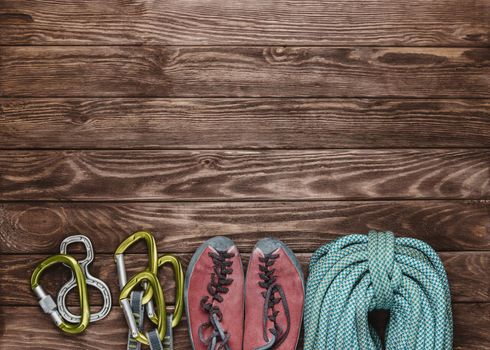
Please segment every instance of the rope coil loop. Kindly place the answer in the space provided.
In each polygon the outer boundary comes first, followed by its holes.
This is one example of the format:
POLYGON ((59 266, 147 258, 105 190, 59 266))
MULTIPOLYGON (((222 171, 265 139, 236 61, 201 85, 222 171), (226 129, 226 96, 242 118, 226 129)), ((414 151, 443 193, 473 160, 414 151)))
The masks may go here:
POLYGON ((409 238, 395 238, 393 233, 372 231, 367 235, 356 234, 343 237, 319 248, 311 258, 309 275, 307 283, 304 320, 305 328, 305 350, 336 349, 363 350, 382 349, 383 345, 375 330, 368 322, 368 313, 376 309, 385 309, 390 311, 390 319, 387 328, 384 348, 402 350, 429 350, 452 349, 452 319, 449 287, 445 270, 436 252, 424 242, 409 238))
MULTIPOLYGON (((377 232, 371 231, 368 236, 368 268, 375 297, 376 301, 376 309, 391 309, 393 304, 394 292, 398 287, 400 281, 399 276, 393 281, 393 273, 395 269, 394 250, 394 235, 390 232, 377 232)), ((396 271, 399 271, 398 266, 396 271)))

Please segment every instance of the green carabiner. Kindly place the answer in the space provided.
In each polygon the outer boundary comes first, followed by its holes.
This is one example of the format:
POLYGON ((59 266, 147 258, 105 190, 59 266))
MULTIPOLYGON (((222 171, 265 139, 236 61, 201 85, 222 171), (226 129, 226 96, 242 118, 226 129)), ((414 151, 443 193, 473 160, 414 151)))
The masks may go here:
POLYGON ((31 278, 31 287, 33 291, 39 299, 39 304, 45 312, 50 315, 54 323, 63 331, 70 334, 77 334, 83 332, 89 324, 90 318, 90 310, 87 290, 86 279, 80 266, 74 258, 65 254, 59 254, 47 258, 40 263, 33 272, 31 278), (59 263, 64 264, 72 270, 75 277, 78 288, 79 294, 81 313, 81 321, 77 324, 71 324, 66 322, 61 316, 58 311, 57 305, 51 296, 45 292, 43 288, 39 283, 40 277, 45 270, 51 266, 59 263))
MULTIPOLYGON (((175 307, 172 319, 172 328, 175 328, 180 322, 182 318, 183 313, 184 299, 184 272, 180 260, 176 257, 172 255, 164 255, 158 259, 158 269, 165 264, 170 264, 173 269, 176 287, 175 300, 175 307)), ((153 323, 157 324, 159 319, 158 314, 154 313, 151 307, 148 311, 148 317, 153 323)))
MULTIPOLYGON (((148 251, 148 265, 145 271, 155 274, 157 273, 158 265, 158 254, 155 240, 152 234, 146 231, 137 231, 122 242, 116 250, 114 256, 119 280, 119 284, 121 291, 127 283, 127 277, 124 260, 124 253, 130 246, 143 239, 146 243, 148 251)), ((152 288, 148 286, 143 297, 143 304, 147 304, 152 299, 153 293, 152 288)))
POLYGON ((167 324, 166 308, 163 291, 157 279, 156 275, 148 271, 142 271, 136 275, 125 285, 120 294, 119 300, 129 327, 132 337, 141 343, 147 345, 149 344, 148 339, 138 328, 130 303, 129 297, 134 288, 144 282, 148 283, 148 289, 153 289, 153 296, 156 301, 157 308, 159 317, 157 323, 157 329, 159 337, 162 341, 165 336, 167 324))

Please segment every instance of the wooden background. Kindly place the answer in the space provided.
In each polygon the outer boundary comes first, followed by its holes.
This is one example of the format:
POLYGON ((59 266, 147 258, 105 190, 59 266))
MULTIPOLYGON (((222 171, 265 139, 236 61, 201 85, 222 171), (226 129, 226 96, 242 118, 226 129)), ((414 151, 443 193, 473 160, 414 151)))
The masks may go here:
MULTIPOLYGON (((365 233, 370 229, 388 230, 425 240, 439 251, 450 278, 454 312, 456 349, 490 349, 490 2, 486 0, 260 0, 0 0, 0 349, 124 349, 126 325, 117 305, 107 319, 90 326, 83 336, 62 336, 37 306, 28 283, 32 270, 42 258, 57 252, 60 241, 69 234, 82 233, 92 238, 97 254, 92 271, 110 284, 114 298, 118 296, 112 252, 125 237, 137 229, 150 229, 157 237, 159 252, 176 253, 186 262, 201 241, 218 234, 230 236, 246 254, 259 238, 271 235, 284 239, 299 256, 305 267, 312 252, 330 239, 354 232, 365 233)), ((61 267, 43 280, 53 294, 69 275, 61 267)), ((128 258, 132 272, 146 264, 142 245, 128 258)), ((184 322, 176 331, 176 350, 190 349, 184 322)), ((161 273, 168 299, 173 302, 171 277, 168 270, 161 273)), ((100 296, 93 294, 92 305, 100 305, 100 296)))

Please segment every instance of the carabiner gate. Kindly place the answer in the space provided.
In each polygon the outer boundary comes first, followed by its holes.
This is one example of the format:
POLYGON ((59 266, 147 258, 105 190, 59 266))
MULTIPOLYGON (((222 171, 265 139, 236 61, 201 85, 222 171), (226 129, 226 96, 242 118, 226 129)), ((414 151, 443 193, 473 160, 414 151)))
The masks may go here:
POLYGON ((77 334, 83 332, 89 324, 90 316, 90 312, 87 289, 86 280, 81 268, 77 262, 73 257, 63 254, 59 254, 47 258, 40 263, 33 272, 31 278, 31 288, 39 300, 39 304, 45 313, 49 314, 55 324, 63 331, 70 334, 77 334), (81 314, 80 322, 77 324, 71 324, 66 322, 61 316, 58 310, 58 306, 54 301, 51 295, 47 294, 39 283, 40 278, 43 272, 51 266, 59 263, 63 264, 71 269, 74 275, 78 289, 80 302, 81 314))
MULTIPOLYGON (((119 281, 120 290, 123 290, 127 283, 127 276, 124 259, 124 252, 131 246, 140 240, 144 240, 146 243, 148 251, 148 265, 145 271, 155 274, 157 273, 158 266, 156 242, 152 234, 146 231, 137 231, 122 242, 116 250, 114 255, 119 281)), ((143 299, 143 304, 147 304, 153 297, 153 292, 151 287, 147 287, 143 299)))

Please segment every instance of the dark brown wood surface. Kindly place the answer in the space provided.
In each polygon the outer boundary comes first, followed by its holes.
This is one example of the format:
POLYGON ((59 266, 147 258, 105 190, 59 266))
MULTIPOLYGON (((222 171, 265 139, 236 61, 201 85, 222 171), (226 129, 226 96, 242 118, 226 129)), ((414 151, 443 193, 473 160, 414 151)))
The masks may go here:
MULTIPOLYGON (((381 230, 391 229, 401 235, 406 235, 426 241, 439 251, 490 251, 490 200, 395 200, 389 201, 374 200, 370 201, 340 201, 280 202, 276 201, 254 202, 213 202, 199 203, 178 202, 156 203, 140 202, 136 203, 64 202, 5 203, 0 206, 0 237, 2 241, 0 254, 31 254, 35 253, 52 254, 59 251, 59 243, 65 237, 77 232, 89 235, 98 253, 113 253, 119 244, 131 233, 141 229, 150 230, 156 238, 158 249, 163 252, 191 253, 205 240, 216 235, 226 235, 233 239, 242 250, 250 250, 258 239, 265 236, 274 236, 283 240, 296 252, 308 253, 313 251, 325 242, 350 233, 365 233, 372 229, 381 230)), ((145 253, 144 245, 134 247, 131 252, 145 253)))
MULTIPOLYGON (((159 0, 0 0, 0 349, 125 349, 127 327, 117 304, 107 319, 90 326, 84 336, 63 336, 37 306, 28 281, 35 264, 58 251, 62 238, 80 232, 91 237, 97 254, 91 271, 109 283, 115 301, 118 296, 113 252, 121 241, 135 230, 146 229, 154 232, 160 253, 177 253, 185 265, 201 242, 217 234, 233 238, 246 259, 258 238, 278 236, 297 253, 305 271, 313 250, 340 236, 377 229, 424 240, 438 251, 450 279, 455 328, 455 350, 490 350, 490 116, 490 1, 413 0, 325 0, 201 1, 159 0)), ((68 271, 59 266, 48 272, 42 282, 53 295, 68 276, 68 271)), ((143 244, 131 248, 126 260, 131 273, 146 265, 143 244)), ((171 310, 174 299, 171 270, 163 268, 160 275, 171 310)), ((185 320, 175 331, 176 350, 190 349, 185 320)), ((90 293, 94 310, 101 304, 100 295, 90 293)), ((70 294, 69 303, 76 309, 76 298, 70 294)), ((73 246, 73 253, 80 258, 82 251, 73 246)), ((383 319, 374 317, 379 327, 383 319)))
POLYGON ((19 47, 5 46, 0 48, 0 97, 128 97, 362 97, 443 97, 490 98, 490 48, 425 48, 373 47, 339 48, 325 47, 235 46, 177 47, 149 46, 140 47, 116 46, 107 47, 99 46, 82 47, 78 46, 19 47))
POLYGON ((409 2, 401 0, 382 1, 370 0, 357 1, 309 0, 248 1, 232 0, 225 3, 219 0, 210 0, 203 2, 198 0, 134 1, 113 0, 99 1, 27 0, 3 0, 0 4, 0 25, 2 29, 0 44, 49 44, 104 45, 123 44, 222 45, 239 44, 320 45, 348 45, 475 46, 488 44, 490 27, 488 19, 490 4, 485 0, 460 1, 456 0, 414 0, 409 2))
POLYGON ((393 99, 259 98, 233 98, 227 99, 211 98, 175 99, 149 98, 27 98, 23 99, 0 98, 0 147, 6 149, 26 148, 69 149, 95 148, 100 149, 130 148, 145 149, 250 149, 259 148, 282 149, 362 148, 437 147, 490 147, 490 132, 487 126, 490 118, 490 99, 409 99, 397 100, 393 99))
POLYGON ((433 150, 406 149, 394 150, 227 151, 9 151, 0 153, 0 189, 5 200, 129 200, 133 199, 150 200, 298 200, 396 198, 459 198, 472 199, 490 196, 489 178, 490 174, 490 150, 459 149, 433 150))

